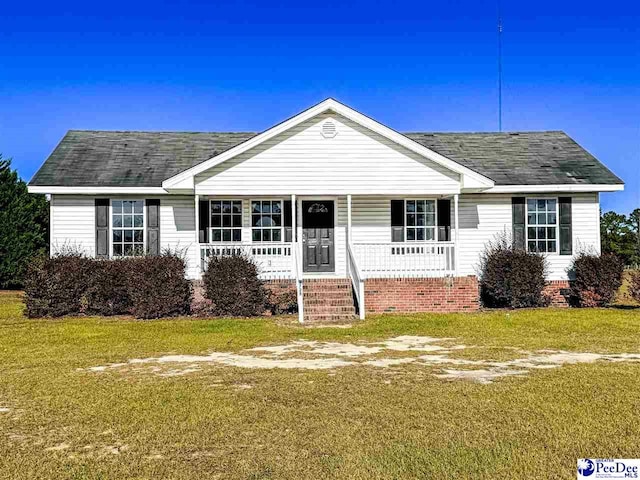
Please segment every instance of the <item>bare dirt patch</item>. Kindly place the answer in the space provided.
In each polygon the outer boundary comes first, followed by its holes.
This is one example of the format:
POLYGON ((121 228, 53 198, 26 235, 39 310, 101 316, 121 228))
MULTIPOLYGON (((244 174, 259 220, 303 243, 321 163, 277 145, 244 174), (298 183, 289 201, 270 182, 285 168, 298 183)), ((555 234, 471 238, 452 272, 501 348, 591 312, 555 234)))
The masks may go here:
POLYGON ((591 363, 598 361, 619 362, 640 362, 640 353, 627 353, 607 354, 550 350, 527 351, 512 347, 488 347, 472 346, 456 343, 454 338, 440 338, 421 336, 397 336, 380 342, 358 343, 325 342, 302 340, 297 340, 287 344, 256 347, 238 353, 228 352, 211 352, 205 355, 181 355, 175 354, 149 358, 134 359, 121 363, 91 367, 85 370, 96 373, 126 368, 132 370, 140 367, 153 365, 152 373, 166 377, 187 375, 201 371, 203 363, 251 369, 279 369, 330 370, 338 368, 363 366, 384 369, 411 364, 432 368, 434 376, 446 380, 463 380, 486 384, 503 377, 527 375, 531 370, 556 368, 568 364, 591 363), (186 366, 178 368, 179 363, 186 366))

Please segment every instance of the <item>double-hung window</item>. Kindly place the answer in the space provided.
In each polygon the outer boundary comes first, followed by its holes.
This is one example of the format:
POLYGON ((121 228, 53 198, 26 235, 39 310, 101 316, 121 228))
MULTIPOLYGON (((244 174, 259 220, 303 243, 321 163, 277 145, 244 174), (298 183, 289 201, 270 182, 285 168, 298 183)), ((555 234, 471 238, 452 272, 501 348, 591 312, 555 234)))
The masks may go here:
POLYGON ((144 254, 144 200, 113 200, 111 205, 112 209, 112 253, 114 257, 123 256, 138 256, 144 254))
POLYGON ((242 200, 210 200, 210 237, 212 242, 240 242, 242 229, 242 200))
POLYGON ((436 239, 436 200, 414 199, 412 200, 405 200, 405 237, 406 241, 431 241, 436 239))
POLYGON ((282 233, 283 217, 283 205, 281 200, 252 200, 251 206, 252 242, 281 242, 283 238, 282 233))
POLYGON ((557 253, 557 248, 558 228, 557 199, 527 198, 527 248, 529 252, 548 253, 557 253))

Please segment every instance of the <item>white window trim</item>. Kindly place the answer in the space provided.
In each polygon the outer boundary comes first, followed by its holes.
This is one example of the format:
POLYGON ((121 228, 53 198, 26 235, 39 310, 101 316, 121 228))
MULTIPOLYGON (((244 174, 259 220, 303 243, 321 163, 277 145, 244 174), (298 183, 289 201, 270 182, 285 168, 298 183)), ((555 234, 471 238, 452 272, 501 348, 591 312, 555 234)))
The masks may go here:
POLYGON ((244 214, 244 199, 220 198, 221 199, 214 198, 210 198, 207 203, 208 207, 208 221, 209 225, 208 230, 209 243, 214 244, 228 243, 237 244, 241 244, 243 240, 244 214), (215 227, 211 226, 211 201, 220 202, 228 201, 233 202, 240 202, 241 208, 241 222, 240 227, 215 227), (230 241, 223 241, 222 236, 220 241, 212 241, 213 233, 213 229, 228 230, 240 229, 240 241, 234 241, 232 236, 230 241))
POLYGON ((438 199, 433 197, 413 197, 403 199, 404 201, 403 214, 404 242, 411 243, 421 243, 438 242, 438 199), (407 210, 407 201, 418 201, 417 200, 434 201, 434 208, 435 222, 433 226, 429 226, 425 225, 424 227, 415 225, 416 226, 408 226, 406 217, 408 213, 407 210), (434 238, 431 240, 424 239, 426 240, 408 240, 407 231, 408 228, 422 228, 433 229, 434 233, 434 238))
MULTIPOLYGON (((547 255, 559 255, 560 240, 559 239, 559 197, 541 195, 539 196, 535 196, 525 197, 525 248, 527 252, 529 252, 529 248, 528 244, 529 240, 528 231, 529 226, 528 217, 528 200, 556 200, 556 220, 555 225, 545 225, 545 229, 554 226, 555 226, 556 234, 555 242, 556 242, 556 252, 541 252, 547 255)), ((532 225, 532 227, 538 227, 542 225, 532 225)))
POLYGON ((114 257, 113 250, 114 243, 113 240, 113 233, 114 229, 113 222, 113 201, 143 201, 143 227, 119 227, 118 230, 132 229, 137 230, 141 229, 143 232, 143 257, 147 252, 147 237, 146 233, 147 221, 146 199, 132 198, 110 198, 109 209, 109 258, 135 258, 137 256, 129 256, 121 255, 114 257))
POLYGON ((253 198, 249 200, 249 217, 250 239, 251 243, 258 243, 273 244, 284 243, 284 216, 285 218, 284 209, 284 204, 285 200, 283 198, 273 197, 269 197, 265 198, 253 198), (280 230, 280 241, 267 241, 253 242, 253 229, 268 229, 275 230, 279 227, 253 227, 253 217, 252 204, 255 200, 255 202, 268 201, 279 201, 281 204, 281 224, 279 228, 280 230))

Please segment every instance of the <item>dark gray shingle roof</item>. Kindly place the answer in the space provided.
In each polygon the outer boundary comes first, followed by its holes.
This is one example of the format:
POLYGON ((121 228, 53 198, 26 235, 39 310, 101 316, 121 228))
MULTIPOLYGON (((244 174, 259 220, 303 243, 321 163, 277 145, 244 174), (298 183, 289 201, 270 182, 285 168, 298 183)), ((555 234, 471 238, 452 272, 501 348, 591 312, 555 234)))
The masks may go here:
POLYGON ((565 133, 560 131, 544 131, 538 132, 488 133, 405 133, 406 136, 438 153, 492 179, 498 185, 518 185, 573 184, 623 184, 621 180, 599 161, 565 133))
POLYGON ((213 157, 251 138, 255 133, 140 132, 134 131, 81 131, 73 130, 68 132, 31 180, 30 185, 55 186, 102 186, 135 187, 160 187, 164 180, 213 157))
MULTIPOLYGON (((178 132, 92 131, 74 131, 68 132, 32 179, 29 185, 46 186, 85 186, 158 187, 166 179, 213 157, 253 137, 256 133, 200 133, 178 132)), ((494 133, 406 133, 407 137, 495 181, 496 185, 525 184, 614 184, 623 182, 590 154, 564 133, 553 132, 494 133)))

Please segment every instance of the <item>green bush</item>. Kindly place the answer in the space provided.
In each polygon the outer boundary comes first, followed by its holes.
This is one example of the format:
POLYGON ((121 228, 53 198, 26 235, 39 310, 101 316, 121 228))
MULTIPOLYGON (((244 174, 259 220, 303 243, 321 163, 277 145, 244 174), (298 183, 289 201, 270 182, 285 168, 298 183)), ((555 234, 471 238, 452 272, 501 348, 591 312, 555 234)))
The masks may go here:
POLYGON ((480 276, 481 298, 484 306, 492 308, 512 308, 535 307, 548 305, 549 300, 543 293, 545 285, 546 261, 542 255, 515 248, 505 234, 487 245, 481 257, 480 268, 480 276))
POLYGON ((618 290, 622 285, 624 269, 624 263, 616 254, 606 254, 598 255, 584 252, 577 255, 570 270, 575 277, 572 287, 574 302, 583 307, 601 307, 610 304, 614 299, 618 290))
POLYGON ((258 277, 258 269, 255 263, 249 258, 239 255, 212 257, 209 261, 203 280, 205 289, 205 295, 212 303, 211 309, 213 314, 219 316, 227 316, 246 317, 263 315, 268 307, 268 294, 262 282, 258 277))

